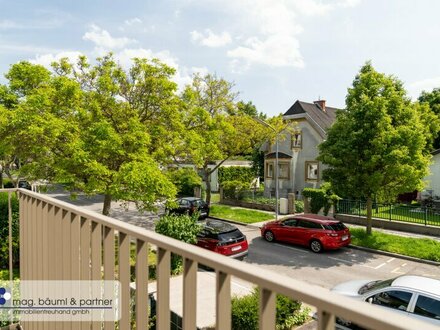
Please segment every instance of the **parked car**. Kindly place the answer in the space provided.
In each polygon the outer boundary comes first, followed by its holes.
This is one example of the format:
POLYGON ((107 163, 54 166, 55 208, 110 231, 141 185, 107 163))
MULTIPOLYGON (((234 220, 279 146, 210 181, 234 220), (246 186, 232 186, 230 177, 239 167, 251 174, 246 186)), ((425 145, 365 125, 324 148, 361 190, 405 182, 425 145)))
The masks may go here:
POLYGON ((31 190, 32 188, 31 184, 29 182, 25 180, 19 180, 18 183, 18 188, 22 188, 26 189, 31 190))
POLYGON ((313 252, 318 253, 326 249, 337 249, 341 247, 346 246, 351 243, 351 236, 348 228, 341 222, 333 218, 312 214, 305 214, 286 218, 282 220, 274 221, 267 223, 261 227, 261 234, 267 241, 272 242, 276 240, 310 247, 313 252))
POLYGON ((209 206, 206 202, 199 198, 193 197, 183 197, 176 200, 178 207, 173 209, 167 210, 173 214, 185 214, 192 215, 196 212, 199 212, 199 218, 202 219, 209 217, 209 206))
POLYGON ((217 220, 207 220, 202 230, 198 235, 198 240, 197 245, 201 247, 221 254, 227 256, 238 259, 242 259, 246 257, 248 253, 248 244, 246 236, 235 226, 228 223, 217 220))
MULTIPOLYGON (((356 280, 343 283, 334 287, 332 291, 340 294, 393 310, 399 313, 430 322, 440 327, 440 280, 430 278, 422 276, 406 275, 386 280, 356 280)), ((338 321, 340 328, 353 327, 357 327, 347 321, 339 319, 338 321)))

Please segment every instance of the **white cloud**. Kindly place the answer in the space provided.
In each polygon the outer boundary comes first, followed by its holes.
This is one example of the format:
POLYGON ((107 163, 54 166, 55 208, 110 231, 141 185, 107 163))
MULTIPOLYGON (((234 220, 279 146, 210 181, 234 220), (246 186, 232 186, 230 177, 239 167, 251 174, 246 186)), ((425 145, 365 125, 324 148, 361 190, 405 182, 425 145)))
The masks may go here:
POLYGON ((129 19, 124 21, 124 24, 128 26, 132 26, 138 24, 142 24, 142 20, 140 18, 134 17, 136 18, 129 19))
MULTIPOLYGON (((204 5, 208 8, 213 8, 227 12, 232 20, 227 23, 228 29, 234 29, 239 38, 234 38, 235 47, 227 51, 227 55, 231 60, 231 65, 235 71, 241 72, 252 65, 257 64, 276 67, 290 67, 303 68, 305 64, 300 49, 299 36, 304 29, 300 23, 300 18, 326 15, 331 11, 336 9, 356 6, 361 0, 338 0, 325 2, 318 0, 245 0, 238 1, 234 0, 223 0, 220 5, 214 0, 205 0, 204 5)), ((194 30, 191 34, 193 40, 200 43, 205 40, 206 35, 194 30)))
POLYGON ((137 43, 137 41, 133 39, 125 38, 127 37, 116 38, 111 36, 109 32, 103 29, 96 25, 92 24, 89 31, 84 34, 83 39, 84 40, 92 41, 96 46, 98 48, 106 50, 110 50, 123 48, 130 44, 137 43))
POLYGON ((54 54, 52 53, 48 53, 43 55, 38 55, 33 59, 28 60, 32 63, 42 65, 48 68, 50 68, 52 62, 58 61, 62 58, 67 58, 71 61, 69 62, 75 63, 78 59, 79 56, 84 55, 80 52, 74 51, 65 51, 54 54))
POLYGON ((206 29, 204 33, 201 33, 197 31, 193 31, 190 33, 193 41, 201 45, 203 45, 209 47, 219 47, 224 46, 230 43, 231 43, 232 39, 229 33, 224 31, 220 34, 216 34, 211 31, 210 29, 206 29))
POLYGON ((414 82, 409 84, 408 89, 408 93, 413 99, 417 99, 420 95, 422 91, 426 91, 429 92, 436 88, 440 86, 440 77, 436 77, 434 78, 430 78, 414 82))

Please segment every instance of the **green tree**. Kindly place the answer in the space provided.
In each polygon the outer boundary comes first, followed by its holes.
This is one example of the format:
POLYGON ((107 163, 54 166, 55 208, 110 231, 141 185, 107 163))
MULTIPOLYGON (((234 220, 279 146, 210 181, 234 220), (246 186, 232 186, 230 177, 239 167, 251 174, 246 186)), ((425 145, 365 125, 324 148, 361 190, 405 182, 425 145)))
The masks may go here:
MULTIPOLYGON (((420 103, 427 103, 432 111, 439 119, 440 117, 440 88, 434 88, 431 92, 423 91, 419 97, 418 99, 420 103)), ((434 134, 435 139, 433 143, 433 149, 439 149, 440 147, 440 131, 437 130, 434 134)))
MULTIPOLYGON (((29 177, 45 178, 64 182, 89 194, 105 194, 103 214, 109 214, 111 200, 135 201, 140 209, 153 209, 157 200, 173 198, 176 192, 175 187, 160 168, 173 156, 166 154, 177 135, 169 127, 176 122, 175 110, 178 104, 178 99, 175 94, 176 86, 170 79, 173 69, 155 60, 150 62, 144 59, 136 59, 127 74, 109 55, 97 59, 96 65, 91 66, 85 57, 80 57, 75 66, 64 59, 54 65, 55 74, 47 76, 38 70, 34 70, 38 76, 44 77, 44 83, 35 83, 39 79, 25 79, 20 75, 7 74, 8 78, 19 77, 10 81, 10 88, 20 94, 21 102, 7 113, 11 118, 1 130, 3 136, 12 130, 17 133, 7 141, 26 162, 23 169, 29 177)), ((32 66, 24 62, 13 66, 11 72, 32 72, 32 66)))
POLYGON ((267 137, 267 129, 257 122, 251 117, 237 110, 235 101, 237 94, 233 92, 233 84, 213 75, 209 74, 204 76, 194 75, 192 84, 187 86, 182 95, 182 100, 184 104, 184 110, 183 123, 187 130, 186 136, 187 160, 197 165, 206 187, 206 200, 210 204, 211 194, 210 178, 212 173, 228 159, 234 156, 251 153, 254 147, 260 145, 267 137))
POLYGON ((430 135, 424 120, 430 115, 425 113, 426 107, 411 103, 405 91, 401 82, 392 76, 387 76, 374 70, 371 63, 367 62, 355 78, 346 98, 346 109, 338 112, 336 121, 327 133, 327 139, 319 145, 320 154, 319 159, 329 167, 324 170, 324 180, 329 181, 337 194, 341 196, 347 196, 365 199, 367 203, 367 233, 371 235, 372 217, 372 201, 375 196, 380 199, 395 198, 398 194, 423 188, 423 177, 427 175, 430 155, 425 148, 430 139, 430 135))

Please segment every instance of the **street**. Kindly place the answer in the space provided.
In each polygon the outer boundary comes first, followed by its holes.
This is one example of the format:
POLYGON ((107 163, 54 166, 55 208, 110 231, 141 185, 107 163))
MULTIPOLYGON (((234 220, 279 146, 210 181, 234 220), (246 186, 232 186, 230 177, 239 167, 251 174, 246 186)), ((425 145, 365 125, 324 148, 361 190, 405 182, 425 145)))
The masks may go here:
MULTIPOLYGON (((440 279, 440 267, 379 254, 366 252, 349 248, 344 248, 334 251, 325 251, 320 254, 315 254, 305 247, 290 245, 276 242, 272 243, 266 242, 260 235, 260 230, 255 226, 236 225, 246 235, 249 243, 249 254, 245 262, 257 265, 305 282, 327 288, 331 288, 339 283, 355 279, 386 279, 405 274, 420 275, 440 279)), ((111 216, 115 218, 154 231, 154 224, 158 216, 152 213, 140 214, 131 202, 125 208, 113 201, 112 205, 111 216)), ((98 196, 92 198, 80 196, 75 200, 71 200, 66 192, 49 192, 50 196, 100 213, 102 208, 102 198, 98 196)))
POLYGON ((249 244, 249 254, 246 262, 254 264, 274 271, 321 287, 330 288, 339 283, 355 279, 386 279, 405 274, 420 275, 440 279, 440 267, 377 254, 348 248, 344 248, 334 251, 325 251, 320 254, 313 253, 308 248, 280 243, 268 243, 260 235, 259 229, 251 226, 238 226, 237 226, 247 236, 249 244))

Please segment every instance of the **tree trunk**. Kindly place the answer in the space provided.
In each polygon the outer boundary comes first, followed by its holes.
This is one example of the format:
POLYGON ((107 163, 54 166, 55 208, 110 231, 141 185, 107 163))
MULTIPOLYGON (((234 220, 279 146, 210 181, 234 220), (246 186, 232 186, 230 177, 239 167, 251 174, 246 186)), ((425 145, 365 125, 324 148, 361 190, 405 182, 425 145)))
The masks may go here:
POLYGON ((108 216, 110 212, 111 206, 112 196, 109 194, 105 194, 103 207, 102 214, 108 216))
POLYGON ((367 198, 366 206, 367 210, 367 222, 366 231, 367 235, 371 235, 372 233, 372 200, 371 196, 367 198))
POLYGON ((210 177, 211 173, 207 167, 205 168, 204 169, 204 180, 206 187, 206 202, 209 206, 210 205, 211 197, 211 192, 210 177))
POLYGON ((2 189, 4 188, 3 175, 3 171, 4 170, 0 171, 0 188, 2 189))

